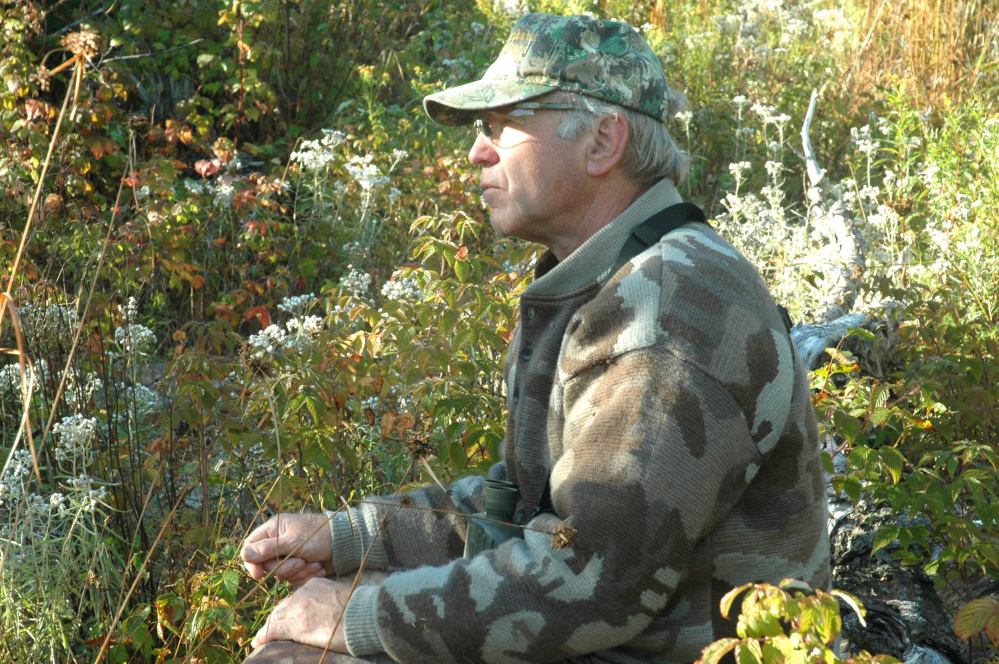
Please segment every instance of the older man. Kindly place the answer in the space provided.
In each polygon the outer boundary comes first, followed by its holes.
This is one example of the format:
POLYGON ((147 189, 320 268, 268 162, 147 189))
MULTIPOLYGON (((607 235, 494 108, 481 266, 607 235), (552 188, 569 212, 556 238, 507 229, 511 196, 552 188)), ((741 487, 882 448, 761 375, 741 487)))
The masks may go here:
POLYGON ((278 606, 256 638, 252 661, 315 661, 328 645, 327 662, 691 662, 709 642, 734 632, 734 624, 719 617, 718 600, 735 584, 795 577, 821 588, 830 582, 824 484, 806 375, 776 307, 757 271, 707 225, 696 207, 683 203, 674 185, 685 176, 686 160, 665 129, 678 96, 668 87, 658 59, 638 33, 624 23, 531 13, 517 23, 502 52, 480 81, 428 96, 424 108, 436 123, 479 127, 468 157, 482 170, 481 183, 494 229, 548 246, 521 300, 521 320, 506 362, 509 415, 503 463, 494 466, 493 475, 514 482, 521 490, 515 521, 525 526, 523 539, 515 538, 468 559, 461 558, 467 519, 456 515, 481 510, 482 483, 477 477, 459 481, 447 493, 433 486, 399 499, 375 499, 334 515, 282 515, 251 533, 242 555, 256 578, 270 571, 303 587, 278 606), (354 572, 366 556, 366 568, 392 570, 380 585, 356 587, 316 577, 354 572))

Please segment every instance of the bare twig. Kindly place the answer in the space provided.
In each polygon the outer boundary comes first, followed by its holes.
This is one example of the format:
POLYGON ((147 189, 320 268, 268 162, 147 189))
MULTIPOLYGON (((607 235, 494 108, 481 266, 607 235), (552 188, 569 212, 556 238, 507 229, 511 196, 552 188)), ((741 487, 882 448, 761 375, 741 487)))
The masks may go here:
MULTIPOLYGON (((114 7, 115 2, 107 8, 102 8, 94 11, 72 22, 53 33, 55 35, 67 33, 73 28, 90 19, 109 14, 114 7)), ((65 0, 61 0, 55 5, 47 9, 45 13, 47 14, 60 5, 65 0)))
POLYGON ((820 167, 810 140, 810 127, 813 120, 815 111, 817 106, 818 94, 818 90, 813 90, 811 96, 810 103, 803 124, 801 131, 801 136, 807 173, 811 187, 818 187, 824 177, 824 172, 820 167))
POLYGON ((104 64, 112 62, 140 59, 148 57, 155 57, 187 48, 204 41, 202 37, 188 43, 167 49, 140 54, 126 55, 103 59, 100 64, 104 64))

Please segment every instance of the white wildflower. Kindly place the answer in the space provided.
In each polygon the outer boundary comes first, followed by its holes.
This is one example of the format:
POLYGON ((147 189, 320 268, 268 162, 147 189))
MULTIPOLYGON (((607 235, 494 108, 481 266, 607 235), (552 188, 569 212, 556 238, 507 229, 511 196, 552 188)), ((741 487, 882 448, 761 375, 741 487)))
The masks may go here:
POLYGON ((21 327, 27 337, 29 342, 44 352, 53 350, 60 345, 64 347, 70 344, 78 322, 76 307, 61 304, 41 305, 26 304, 18 309, 21 327))
POLYGON ((349 273, 344 277, 341 285, 343 290, 356 297, 361 297, 365 295, 370 287, 371 281, 371 275, 365 272, 360 271, 349 265, 349 273))
POLYGON ((235 191, 234 187, 229 183, 219 178, 216 183, 213 195, 213 203, 216 207, 225 208, 230 208, 235 191))
POLYGON ((142 324, 132 323, 128 323, 123 325, 115 330, 115 342, 129 355, 145 354, 151 352, 155 346, 157 341, 154 333, 142 324))
POLYGON ((290 334, 300 338, 305 337, 311 338, 316 336, 322 329, 322 318, 312 315, 293 318, 286 322, 286 328, 290 334))
POLYGON ((91 443, 97 431, 98 422, 96 418, 87 418, 81 415, 73 415, 62 418, 53 428, 53 432, 60 439, 55 448, 55 456, 58 462, 71 462, 78 460, 86 464, 91 451, 91 443))
POLYGON ((287 334, 282 328, 275 324, 271 324, 259 333, 250 336, 248 342, 253 348, 271 353, 274 353, 286 346, 287 338, 287 334))
POLYGON ((357 156, 351 158, 345 167, 353 180, 366 192, 371 194, 390 182, 389 178, 382 175, 380 169, 373 163, 374 155, 370 153, 363 157, 357 156))
POLYGON ((342 132, 323 128, 323 135, 320 139, 303 141, 298 151, 291 153, 290 161, 300 163, 305 171, 316 171, 321 170, 332 164, 337 156, 337 148, 346 142, 346 135, 342 132))
POLYGON ((284 298, 277 306, 278 310, 297 316, 305 315, 317 300, 316 296, 312 293, 284 298))
POLYGON ((422 291, 416 278, 412 276, 403 276, 400 271, 396 271, 389 281, 385 282, 381 290, 381 294, 388 300, 413 301, 420 301, 423 297, 422 291))
POLYGON ((743 174, 751 168, 750 162, 746 161, 742 161, 738 162, 730 163, 728 167, 729 170, 735 178, 737 182, 741 182, 743 178, 743 174))

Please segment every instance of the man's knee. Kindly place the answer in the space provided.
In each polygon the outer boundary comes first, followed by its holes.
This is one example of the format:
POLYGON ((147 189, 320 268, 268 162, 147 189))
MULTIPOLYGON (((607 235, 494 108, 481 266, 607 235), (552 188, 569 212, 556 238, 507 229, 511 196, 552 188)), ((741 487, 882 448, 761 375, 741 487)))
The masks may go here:
POLYGON ((377 664, 395 664, 394 660, 383 654, 359 658, 345 654, 328 651, 291 641, 276 641, 267 644, 256 650, 245 660, 243 664, 321 664, 377 664))

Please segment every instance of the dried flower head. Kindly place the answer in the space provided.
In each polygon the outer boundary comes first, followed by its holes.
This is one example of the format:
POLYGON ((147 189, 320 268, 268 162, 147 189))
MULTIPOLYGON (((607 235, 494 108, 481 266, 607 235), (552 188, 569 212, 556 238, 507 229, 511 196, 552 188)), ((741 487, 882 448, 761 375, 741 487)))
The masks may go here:
POLYGON ((149 118, 142 114, 135 114, 129 115, 126 122, 129 129, 139 136, 145 137, 150 133, 151 125, 149 118))
POLYGON ((35 72, 29 76, 29 80, 30 80, 38 85, 40 90, 46 92, 50 90, 52 74, 50 70, 41 64, 35 72))
POLYGON ((82 55, 88 58, 94 57, 99 53, 101 45, 100 35, 94 31, 88 30, 82 30, 79 32, 67 34, 61 41, 61 45, 75 55, 82 55))
POLYGON ((404 441, 407 447, 414 456, 421 458, 426 458, 436 455, 437 450, 426 435, 416 434, 404 441))
POLYGON ((271 362, 255 353, 256 347, 252 344, 248 342, 243 342, 240 347, 240 359, 241 363, 251 375, 260 378, 267 378, 275 373, 275 366, 271 362))
POLYGON ((551 547, 554 550, 559 550, 571 547, 574 544, 577 532, 575 528, 563 523, 555 527, 552 533, 553 537, 551 547))

